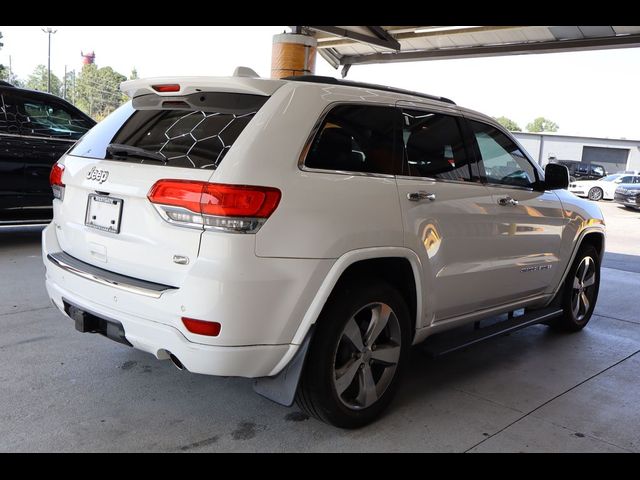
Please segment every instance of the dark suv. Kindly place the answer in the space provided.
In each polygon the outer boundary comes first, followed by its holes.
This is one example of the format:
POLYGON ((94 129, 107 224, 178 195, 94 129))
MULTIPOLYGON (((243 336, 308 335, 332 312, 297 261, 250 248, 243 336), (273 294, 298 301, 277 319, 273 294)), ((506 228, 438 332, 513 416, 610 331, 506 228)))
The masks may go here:
POLYGON ((602 165, 589 163, 585 163, 580 161, 568 160, 555 160, 555 159, 550 162, 564 165, 569 169, 570 181, 581 180, 597 180, 607 175, 605 168, 602 165))
POLYGON ((0 225, 44 223, 49 222, 52 217, 52 192, 49 182, 49 174, 52 166, 83 134, 95 125, 95 121, 66 101, 53 95, 14 87, 6 82, 0 82, 0 225))

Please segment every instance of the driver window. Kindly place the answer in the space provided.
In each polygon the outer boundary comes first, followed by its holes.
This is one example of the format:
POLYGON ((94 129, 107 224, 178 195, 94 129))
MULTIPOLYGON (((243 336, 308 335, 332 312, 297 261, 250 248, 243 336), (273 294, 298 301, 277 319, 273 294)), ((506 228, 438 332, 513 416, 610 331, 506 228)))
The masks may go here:
POLYGON ((57 102, 35 98, 31 98, 25 97, 16 97, 16 121, 21 134, 26 135, 44 137, 52 137, 73 140, 77 140, 92 127, 92 124, 82 117, 73 112, 69 111, 57 102))
POLYGON ((486 177, 488 183, 532 188, 536 181, 535 169, 514 142, 501 132, 493 127, 479 122, 470 121, 481 157, 481 162, 484 168, 486 177))

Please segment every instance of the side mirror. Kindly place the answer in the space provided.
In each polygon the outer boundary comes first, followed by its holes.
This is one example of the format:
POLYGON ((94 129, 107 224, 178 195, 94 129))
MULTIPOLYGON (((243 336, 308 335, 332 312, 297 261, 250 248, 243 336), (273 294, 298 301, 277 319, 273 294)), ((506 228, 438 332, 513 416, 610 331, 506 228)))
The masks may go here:
POLYGON ((545 175, 544 188, 548 190, 567 189, 569 185, 569 172, 566 166, 558 164, 548 163, 545 168, 545 175))

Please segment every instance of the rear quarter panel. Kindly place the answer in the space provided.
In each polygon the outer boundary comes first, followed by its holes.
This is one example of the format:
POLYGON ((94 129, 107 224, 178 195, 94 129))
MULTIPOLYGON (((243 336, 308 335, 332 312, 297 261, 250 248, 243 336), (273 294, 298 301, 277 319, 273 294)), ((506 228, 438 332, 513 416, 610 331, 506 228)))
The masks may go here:
MULTIPOLYGON (((337 258, 350 250, 381 246, 403 246, 403 231, 396 183, 393 175, 386 178, 345 174, 334 174, 304 171, 297 166, 300 155, 320 116, 327 106, 335 102, 364 101, 358 90, 334 86, 318 86, 291 82, 279 89, 242 133, 225 159, 211 177, 211 181, 238 184, 259 185, 279 188, 282 193, 280 205, 256 235, 256 255, 263 257, 313 258, 337 258)), ((371 103, 393 105, 397 99, 369 92, 371 103)))

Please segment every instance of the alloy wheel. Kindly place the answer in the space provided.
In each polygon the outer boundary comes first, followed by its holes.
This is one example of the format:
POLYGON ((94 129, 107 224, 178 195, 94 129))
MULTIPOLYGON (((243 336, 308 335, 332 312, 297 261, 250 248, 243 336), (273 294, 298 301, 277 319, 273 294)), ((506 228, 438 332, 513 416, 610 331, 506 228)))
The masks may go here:
POLYGON ((586 317, 594 300, 595 287, 596 281, 596 265, 594 260, 589 256, 585 256, 582 260, 576 271, 574 279, 571 300, 571 307, 574 318, 580 322, 586 317))
POLYGON ((333 379, 335 390, 342 404, 350 409, 359 410, 373 405, 385 392, 394 378, 401 353, 401 331, 398 319, 391 307, 383 303, 372 303, 365 306, 352 316, 346 324, 339 339, 333 362, 333 379))

